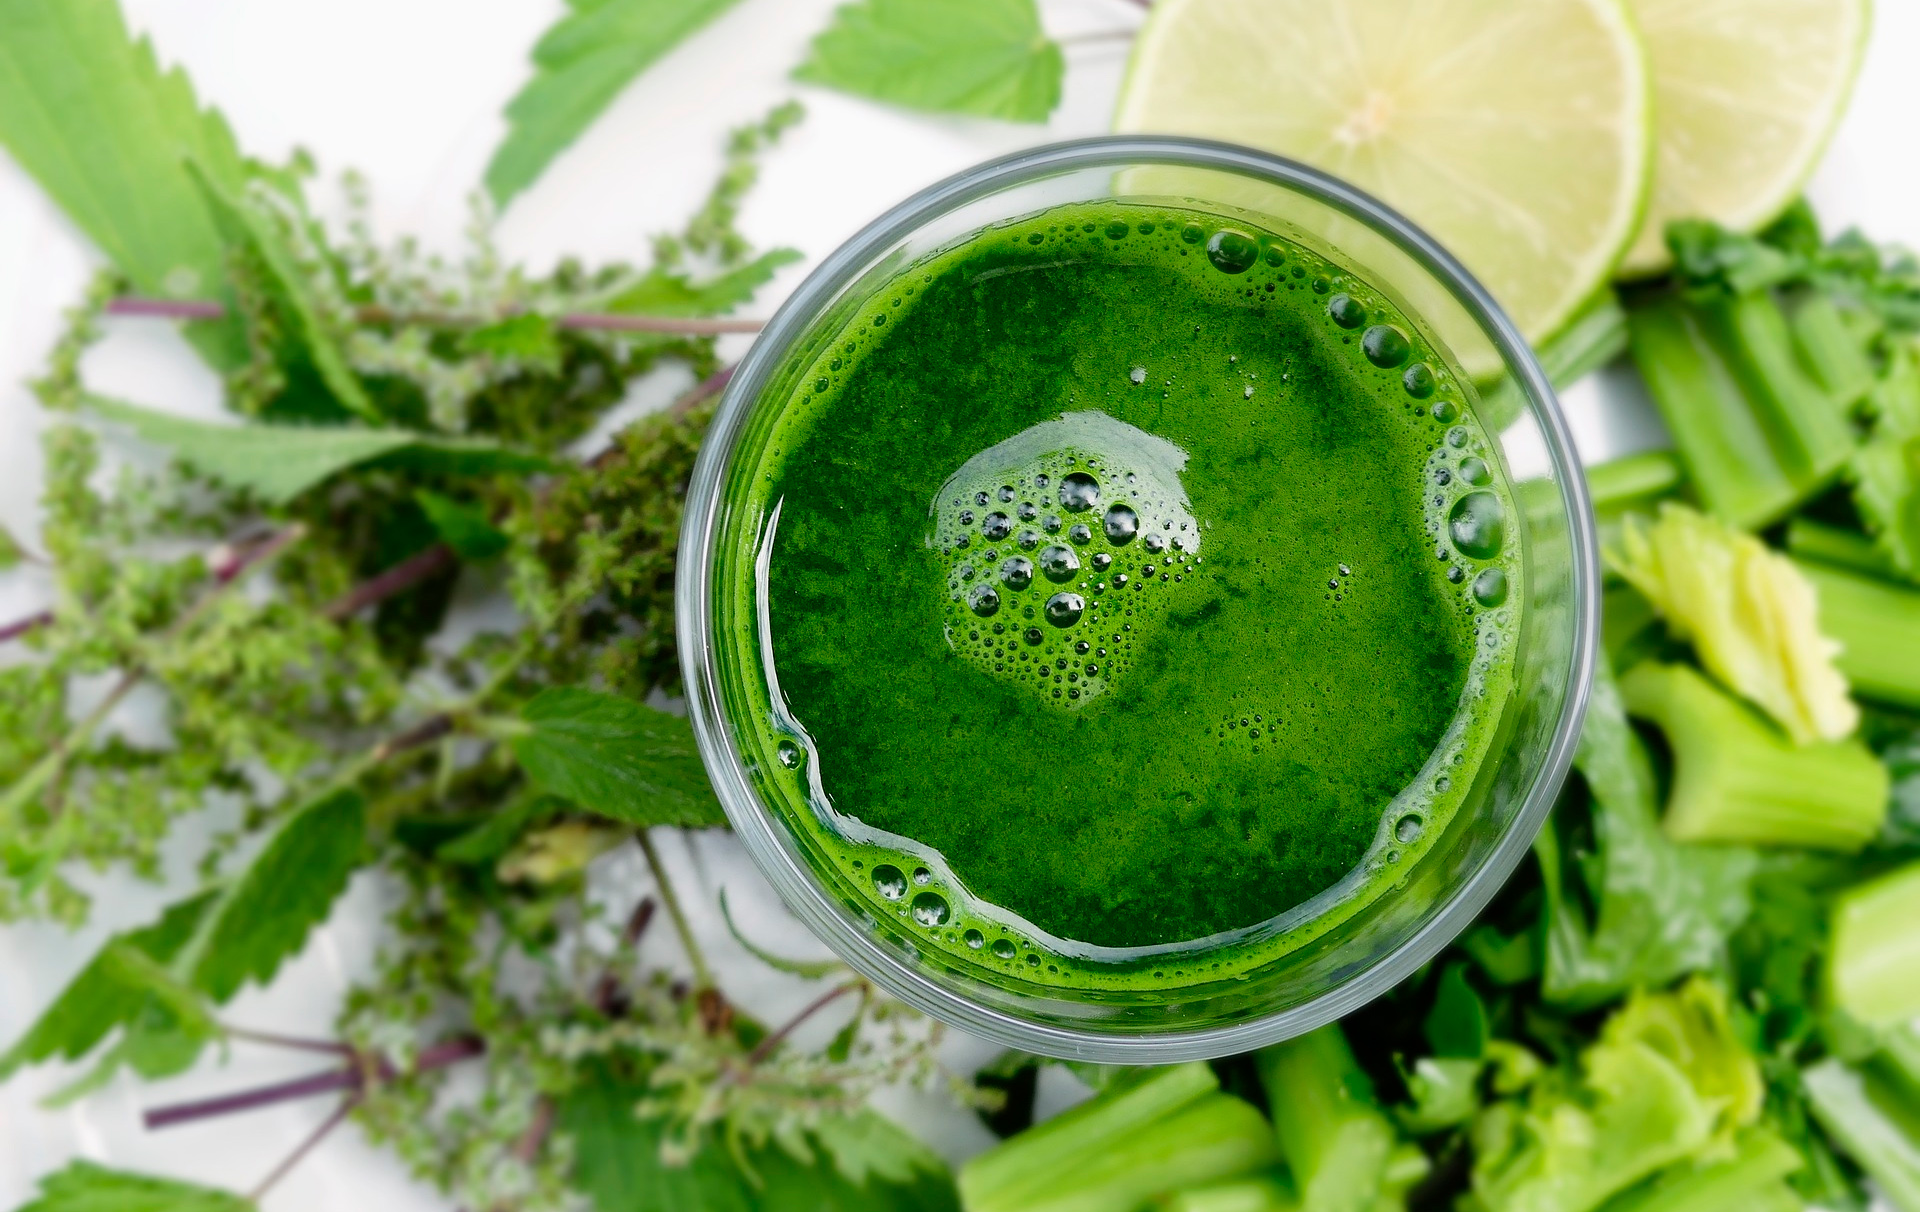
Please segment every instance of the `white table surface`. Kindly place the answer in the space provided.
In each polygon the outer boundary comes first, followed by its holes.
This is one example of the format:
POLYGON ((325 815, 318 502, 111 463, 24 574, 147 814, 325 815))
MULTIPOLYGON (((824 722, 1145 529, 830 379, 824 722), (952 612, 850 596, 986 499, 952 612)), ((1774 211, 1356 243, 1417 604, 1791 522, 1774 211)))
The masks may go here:
MULTIPOLYGON (((1065 102, 1046 128, 913 115, 791 83, 786 76, 837 0, 744 0, 634 84, 504 217, 498 233, 506 255, 539 269, 560 257, 645 260, 649 234, 676 228, 713 181, 725 132, 797 94, 809 116, 769 157, 740 225, 761 247, 795 246, 813 263, 890 203, 969 164, 1035 142, 1106 132, 1126 44, 1094 42, 1070 47, 1065 102)), ((303 145, 329 175, 357 167, 371 181, 382 234, 415 233, 431 246, 456 249, 470 195, 503 128, 498 112, 527 75, 526 52, 562 7, 557 0, 122 0, 134 27, 153 34, 163 61, 186 66, 204 100, 224 109, 247 152, 276 159, 303 145)), ((318 1122, 332 1105, 323 1099, 151 1134, 140 1128, 140 1108, 305 1074, 313 1060, 239 1046, 178 1078, 149 1087, 126 1078, 71 1108, 47 1113, 36 1101, 75 1075, 57 1067, 28 1071, 0 1089, 0 1209, 24 1202, 35 1178, 77 1156, 246 1190, 318 1122)), ((31 542, 41 482, 38 409, 24 388, 99 256, 0 151, 0 522, 31 542)), ((1853 106, 1810 188, 1825 222, 1920 248, 1920 0, 1878 0, 1877 26, 1853 106)), ((42 925, 0 926, 0 1047, 17 1037, 112 929, 143 922, 191 880, 192 840, 211 825, 188 821, 172 849, 172 889, 110 877, 88 881, 98 896, 93 924, 77 934, 42 925)), ((368 971, 387 889, 365 874, 271 990, 243 993, 227 1016, 237 1024, 325 1035, 348 981, 368 971)), ((425 1210, 447 1205, 349 1128, 337 1133, 269 1198, 272 1212, 425 1210)), ((218 383, 165 325, 120 321, 86 368, 99 388, 143 403, 206 416, 218 411, 218 383)), ((825 953, 779 905, 729 836, 704 835, 685 843, 663 834, 664 855, 691 897, 709 899, 724 885, 754 937, 794 956, 825 953)), ((1661 443, 1659 424, 1627 375, 1601 374, 1563 395, 1583 455, 1591 460, 1661 443)), ((735 999, 767 1017, 791 1012, 805 987, 748 959, 721 930, 702 938, 735 999)), ((898 1093, 884 1107, 956 1160, 989 1142, 984 1128, 932 1097, 898 1093)), ((1141 14, 1129 0, 1040 0, 1048 29, 1060 35, 1130 28, 1141 14)), ((630 850, 601 861, 594 887, 618 904, 630 904, 648 878, 630 850)), ((0 575, 0 619, 24 614, 45 601, 46 583, 30 568, 0 575)), ((807 262, 787 269, 753 309, 763 315, 806 273, 807 262)), ((1074 1098, 1072 1084, 1051 1073, 1042 1088, 1042 1111, 1074 1098)), ((960 1038, 947 1045, 954 1064, 976 1063, 994 1050, 960 1038)), ((668 932, 652 932, 648 957, 670 966, 680 959, 668 932)), ((685 382, 671 373, 636 394, 663 400, 685 382)))

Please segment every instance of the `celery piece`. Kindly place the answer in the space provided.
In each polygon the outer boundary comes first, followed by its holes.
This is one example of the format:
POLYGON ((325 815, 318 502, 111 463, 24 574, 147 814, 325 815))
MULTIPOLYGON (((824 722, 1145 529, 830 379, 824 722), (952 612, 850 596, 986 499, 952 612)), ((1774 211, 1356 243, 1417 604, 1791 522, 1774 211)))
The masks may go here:
POLYGON ((1869 535, 1796 516, 1789 522, 1785 539, 1788 552, 1796 558, 1883 578, 1897 575, 1888 558, 1869 535))
POLYGON ((1902 1212, 1920 1212, 1920 1124, 1914 1108, 1902 1106, 1897 1094, 1874 1076, 1860 1072, 1833 1058, 1803 1071, 1803 1085, 1815 1118, 1844 1154, 1852 1158, 1902 1212))
POLYGON ((1624 456, 1584 468, 1595 513, 1604 514, 1631 507, 1645 505, 1676 494, 1685 482, 1685 473, 1677 453, 1669 449, 1652 449, 1624 456))
POLYGON ((1883 426, 1854 452, 1849 471, 1856 508, 1874 534, 1886 561, 1907 579, 1920 580, 1920 434, 1905 434, 1883 426))
POLYGON ((1627 712, 1659 725, 1673 753, 1673 780, 1664 822, 1666 833, 1677 841, 1751 843, 1857 851, 1880 831, 1888 809, 1890 782, 1887 770, 1858 739, 1796 746, 1744 703, 1718 689, 1690 666, 1641 663, 1619 681, 1627 712))
POLYGON ((1756 1204, 1769 1210, 1777 1206, 1780 1191, 1792 1202, 1787 1207, 1799 1209, 1801 1201, 1780 1181, 1805 1165, 1800 1153, 1772 1132, 1757 1130, 1742 1137, 1731 1157, 1702 1164, 1668 1169, 1645 1184, 1614 1198, 1603 1206, 1602 1212, 1757 1212, 1756 1204))
POLYGON ((1094 1098, 1009 1139, 968 1161, 957 1176, 963 1204, 971 1210, 1028 1206, 1015 1201, 1033 1191, 1048 1192, 1069 1181, 1076 1172, 1116 1146, 1218 1090, 1218 1080, 1206 1064, 1195 1062, 1169 1067, 1134 1071, 1115 1081, 1094 1098))
POLYGON ((1758 1061, 1740 1040, 1733 1025, 1728 994, 1719 984, 1695 974, 1674 991, 1652 994, 1638 990, 1605 1022, 1600 1039, 1608 1045, 1634 1041, 1655 1049, 1684 1073, 1705 1104, 1714 1109, 1717 1136, 1731 1144, 1738 1131, 1751 1125, 1761 1116, 1767 1089, 1758 1061))
POLYGON ((1805 372, 1786 318, 1770 291, 1755 292, 1715 295, 1699 304, 1708 338, 1715 341, 1744 390, 1784 467, 1805 487, 1814 487, 1832 478, 1845 464, 1857 440, 1844 408, 1805 372))
POLYGON ((1627 314, 1614 291, 1603 287, 1556 335, 1537 351, 1539 363, 1555 387, 1567 386, 1625 353, 1628 346, 1627 314))
POLYGON ((1842 892, 1831 907, 1831 943, 1826 972, 1826 990, 1831 1003, 1864 1023, 1893 1024, 1920 1014, 1920 863, 1914 863, 1842 892))
POLYGON ((1690 481, 1708 510, 1732 524, 1748 530, 1771 522, 1788 511, 1810 486, 1798 482, 1781 460, 1747 398, 1742 382, 1710 339, 1699 314, 1676 297, 1665 294, 1629 310, 1630 351, 1674 439, 1690 481))
POLYGON ((1267 1095, 1275 1131, 1305 1212, 1367 1212, 1382 1190, 1384 1168, 1398 1135, 1377 1101, 1368 1078, 1359 1065, 1338 1024, 1332 1024, 1256 1053, 1256 1066, 1267 1095))
POLYGON ((1788 293, 1783 302, 1795 349, 1803 368, 1837 406, 1848 409, 1861 401, 1873 387, 1877 376, 1869 359, 1863 334, 1846 320, 1830 295, 1816 290, 1799 290, 1788 293))
POLYGON ((1873 1060, 1874 1067, 1893 1087, 1897 1088, 1907 1105, 1920 1110, 1920 1028, 1910 1023, 1895 1028, 1886 1033, 1880 1053, 1873 1060))
POLYGON ((1299 1204, 1285 1178, 1279 1174, 1266 1174, 1182 1190, 1160 1198, 1154 1205, 1156 1212, 1299 1212, 1299 1204))
POLYGON ((1818 563, 1798 562, 1818 593, 1821 629, 1843 646, 1835 662, 1859 696, 1898 706, 1920 709, 1920 591, 1818 563))
POLYGON ((1209 1093, 1162 1119, 1140 1127, 1091 1154, 1076 1154, 1041 1183, 1003 1190, 985 1198, 968 1192, 962 1171, 962 1203, 967 1212, 1135 1212, 1163 1193, 1254 1174, 1272 1167, 1280 1160, 1270 1124, 1254 1107, 1233 1095, 1209 1093))

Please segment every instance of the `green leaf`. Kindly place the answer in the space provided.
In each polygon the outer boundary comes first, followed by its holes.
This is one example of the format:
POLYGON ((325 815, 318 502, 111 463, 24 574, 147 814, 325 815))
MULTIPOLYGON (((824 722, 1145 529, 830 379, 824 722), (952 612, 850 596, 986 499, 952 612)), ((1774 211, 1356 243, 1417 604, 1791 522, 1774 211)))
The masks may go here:
POLYGON ((752 299, 780 268, 804 258, 794 249, 775 249, 746 264, 703 282, 695 283, 684 274, 657 267, 602 302, 604 309, 612 313, 669 316, 704 316, 728 312, 752 299))
POLYGON ((688 721, 619 696, 571 688, 551 688, 534 697, 522 711, 528 730, 513 738, 512 747, 529 776, 545 790, 603 816, 637 826, 723 827, 726 822, 700 759, 688 721))
POLYGON ((429 490, 420 489, 415 492, 415 499, 439 535, 460 558, 472 562, 482 562, 496 558, 505 552, 511 545, 510 537, 491 524, 486 512, 429 490))
POLYGON ((544 34, 532 52, 534 76, 508 104, 505 113, 511 129, 486 168, 485 185, 496 206, 504 209, 512 198, 532 183, 558 153, 570 145, 632 79, 672 48, 737 0, 570 0, 567 14, 544 34))
POLYGON ((460 344, 462 351, 468 354, 483 354, 499 360, 519 361, 549 374, 557 373, 560 367, 562 352, 553 322, 545 316, 531 312, 524 312, 487 326, 471 330, 462 337, 460 344))
MULTIPOLYGON (((189 157, 227 187, 237 187, 248 173, 230 130, 219 112, 201 109, 186 76, 178 69, 162 72, 149 40, 131 38, 115 0, 0 0, 0 143, 142 293, 175 298, 228 298, 224 249, 216 224, 185 166, 189 157)), ((229 321, 212 331, 201 347, 218 365, 235 365, 245 354, 237 323, 229 321)))
POLYGON ((756 958, 776 970, 809 979, 817 979, 845 970, 846 965, 839 960, 799 961, 788 959, 766 951, 744 936, 732 917, 726 895, 726 889, 722 888, 719 894, 719 904, 725 924, 735 941, 756 958))
POLYGON ((830 1158, 836 1171, 855 1187, 875 1184, 909 1185, 928 1177, 939 1177, 946 1171, 943 1163, 925 1144, 885 1117, 867 1108, 853 1115, 823 1118, 812 1133, 821 1151, 830 1158))
POLYGON ((24 1065, 53 1060, 78 1061, 102 1042, 115 1028, 136 1020, 149 1000, 149 990, 125 983, 123 963, 113 958, 120 949, 138 949, 160 965, 169 962, 190 939, 214 895, 209 893, 169 907, 154 925, 113 936, 21 1038, 0 1059, 0 1081, 24 1065))
POLYGON ((1445 968, 1439 980, 1433 1005, 1424 1023, 1423 1030, 1435 1056, 1445 1058, 1463 1058, 1476 1059, 1482 1056, 1490 1036, 1488 1017, 1484 1003, 1467 979, 1467 964, 1455 962, 1445 968))
POLYGON ((439 846, 434 853, 440 861, 466 866, 474 866, 492 863, 505 855, 528 829, 544 821, 565 808, 564 802, 549 796, 528 793, 513 801, 480 824, 439 846))
POLYGON ((249 490, 270 504, 283 504, 341 472, 357 466, 375 464, 466 475, 541 471, 551 466, 546 459, 513 451, 483 440, 441 437, 402 430, 257 424, 235 425, 204 422, 175 417, 100 397, 89 397, 88 406, 105 419, 129 426, 143 440, 169 449, 183 462, 233 488, 249 490))
POLYGON ((236 881, 228 888, 194 941, 191 967, 192 983, 220 1002, 230 999, 249 978, 265 986, 284 960, 300 950, 312 928, 322 922, 361 860, 366 846, 365 799, 354 789, 339 789, 311 801, 290 815, 236 881))
POLYGON ((1715 965, 1724 953, 1727 936, 1746 918, 1750 906, 1749 883, 1757 861, 1751 851, 1733 847, 1684 845, 1668 840, 1659 827, 1655 776, 1644 746, 1629 724, 1614 677, 1603 669, 1597 678, 1575 763, 1590 792, 1595 854, 1586 865, 1562 861, 1562 833, 1570 826, 1565 803, 1535 841, 1547 895, 1546 970, 1541 992, 1551 1002, 1580 1009, 1599 1005, 1635 986, 1658 987, 1680 975, 1715 965), (1587 885, 1583 899, 1568 885, 1577 878, 1587 885), (1589 922, 1582 901, 1596 908, 1589 922))
POLYGON ((194 159, 187 165, 228 245, 250 249, 266 276, 265 291, 288 322, 291 337, 298 342, 298 355, 308 362, 335 401, 345 410, 370 421, 379 420, 379 412, 347 361, 335 336, 321 316, 292 250, 285 245, 279 229, 241 189, 227 189, 213 172, 194 159))
POLYGON ((256 1206, 252 1201, 228 1192, 168 1179, 163 1179, 113 1170, 82 1160, 41 1178, 39 1196, 21 1208, 19 1212, 251 1212, 256 1206))
POLYGON ((1036 0, 861 0, 839 8, 832 23, 813 43, 811 55, 794 73, 797 79, 920 110, 963 113, 1023 122, 1043 122, 1059 103, 1064 69, 1063 52, 1041 29, 1036 0))
POLYGON ((18 565, 25 557, 25 552, 13 535, 4 526, 0 526, 0 571, 8 570, 18 565))

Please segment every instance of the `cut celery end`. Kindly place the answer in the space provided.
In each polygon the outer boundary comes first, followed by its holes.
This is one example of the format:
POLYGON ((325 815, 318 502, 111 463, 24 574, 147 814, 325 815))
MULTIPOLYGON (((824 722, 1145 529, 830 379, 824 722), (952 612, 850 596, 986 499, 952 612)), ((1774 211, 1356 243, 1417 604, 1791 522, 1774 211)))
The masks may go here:
POLYGON ((1796 561, 1818 591, 1821 630, 1843 646, 1835 662, 1859 696, 1903 707, 1920 708, 1920 591, 1819 563, 1796 561))
POLYGON ((1832 1058, 1804 1071, 1803 1082, 1814 1116, 1841 1151, 1850 1156, 1903 1212, 1920 1212, 1920 1134, 1899 1115, 1895 1096, 1878 1081, 1832 1058))
POLYGON ((1836 898, 1831 913, 1832 940, 1826 971, 1828 996, 1832 1004, 1865 1023, 1895 1024, 1920 1014, 1920 863, 1915 863, 1849 889, 1836 898))
POLYGON ((1805 372, 1786 318, 1769 291, 1715 295, 1698 305, 1703 330, 1737 380, 1783 468, 1805 490, 1830 480, 1844 465, 1856 441, 1843 408, 1805 372))
POLYGON ((1674 773, 1663 827, 1674 840, 1794 846, 1845 851, 1857 851, 1879 833, 1885 818, 1891 788, 1887 770, 1859 740, 1794 745, 1770 723, 1689 666, 1645 662, 1619 680, 1628 713, 1655 723, 1666 736, 1673 755, 1674 773))
POLYGON ((1387 1165, 1397 1140, 1396 1130, 1371 1095, 1370 1084, 1337 1023, 1256 1053, 1256 1064, 1267 1095, 1277 1138, 1305 1212, 1368 1212, 1382 1191, 1387 1165))
MULTIPOLYGON (((1771 1189, 1786 1190, 1780 1181, 1803 1166, 1801 1154, 1772 1132, 1760 1130, 1746 1134, 1739 1142, 1734 1157, 1709 1163, 1675 1167, 1606 1203, 1599 1212, 1754 1212, 1753 1201, 1771 1189)), ((1799 1207, 1798 1197, 1793 1197, 1793 1207, 1799 1207)))
POLYGON ((1794 557, 1876 577, 1888 577, 1897 575, 1890 561, 1871 536, 1796 516, 1789 522, 1786 534, 1787 551, 1794 557))
POLYGON ((1257 1176, 1182 1190, 1156 1200, 1156 1212, 1300 1212, 1290 1184, 1278 1173, 1257 1176))
POLYGON ((1676 494, 1685 482, 1685 473, 1677 452, 1667 449, 1656 449, 1639 452, 1587 467, 1585 471, 1594 511, 1602 514, 1635 507, 1643 507, 1676 494))
POLYGON ((1693 487, 1707 509, 1736 527, 1755 529, 1784 515, 1810 486, 1797 483, 1782 463, 1746 396, 1740 381, 1708 337, 1699 314, 1671 295, 1654 298, 1629 310, 1630 351, 1674 440, 1693 487))
POLYGON ((1196 1062, 1130 1073, 1087 1102, 1007 1140, 968 1161, 959 1171, 958 1184, 964 1206, 971 1210, 1028 1206, 1014 1201, 1033 1189, 1044 1191, 1065 1182, 1079 1168, 1112 1151, 1118 1142, 1127 1139, 1218 1090, 1218 1080, 1206 1064, 1196 1062))
POLYGON ((1269 1122, 1247 1102, 1224 1093, 1212 1093, 1114 1142, 1096 1154, 1080 1156, 1056 1172, 1047 1183, 980 1199, 962 1187, 962 1203, 967 1212, 1135 1212, 1165 1193, 1254 1174, 1272 1167, 1280 1160, 1269 1122))

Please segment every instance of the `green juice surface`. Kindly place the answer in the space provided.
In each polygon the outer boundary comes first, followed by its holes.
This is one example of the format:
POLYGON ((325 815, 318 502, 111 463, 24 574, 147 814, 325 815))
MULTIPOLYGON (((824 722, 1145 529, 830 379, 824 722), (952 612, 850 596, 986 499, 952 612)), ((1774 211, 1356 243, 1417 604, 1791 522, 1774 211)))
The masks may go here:
POLYGON ((733 725, 754 732, 790 824, 810 838, 822 881, 921 948, 1028 981, 1073 987, 1142 988, 1245 970, 1316 935, 1392 885, 1447 825, 1492 746, 1508 695, 1520 592, 1520 542, 1505 474, 1473 416, 1471 391, 1444 351, 1371 285, 1295 243, 1237 221, 1176 207, 1111 202, 1068 206, 986 230, 903 271, 817 339, 748 481, 761 518, 756 652, 770 653, 763 712, 733 725))

